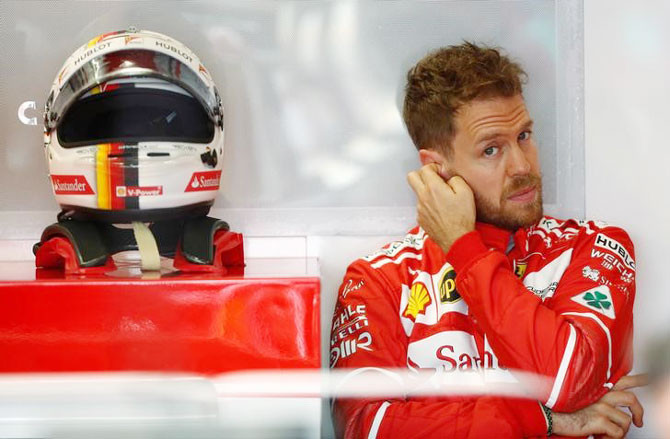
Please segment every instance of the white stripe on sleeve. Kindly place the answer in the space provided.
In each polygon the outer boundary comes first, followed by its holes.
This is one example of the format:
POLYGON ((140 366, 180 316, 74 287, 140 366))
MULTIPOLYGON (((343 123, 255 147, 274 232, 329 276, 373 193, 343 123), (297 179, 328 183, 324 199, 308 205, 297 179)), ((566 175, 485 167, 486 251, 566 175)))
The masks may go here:
POLYGON ((384 401, 381 405, 377 411, 373 420, 373 422, 368 435, 368 439, 376 439, 378 431, 384 416, 386 410, 390 405, 389 401, 384 401))
POLYGON ((552 409, 560 394, 561 389, 564 382, 573 353, 576 341, 576 331, 572 325, 570 325, 570 333, 556 378, 548 400, 545 405, 552 409))

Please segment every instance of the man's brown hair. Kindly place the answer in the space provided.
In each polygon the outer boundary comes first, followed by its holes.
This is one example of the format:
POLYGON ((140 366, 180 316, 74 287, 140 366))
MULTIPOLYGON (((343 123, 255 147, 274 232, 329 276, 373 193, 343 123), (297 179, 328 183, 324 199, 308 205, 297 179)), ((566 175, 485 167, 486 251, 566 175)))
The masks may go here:
POLYGON ((438 149, 449 155, 451 151, 451 141, 455 133, 455 116, 460 107, 473 100, 497 97, 510 97, 521 93, 526 74, 519 64, 512 61, 496 48, 475 45, 469 41, 462 44, 438 49, 430 53, 422 59, 408 72, 403 109, 403 117, 409 133, 417 149, 438 149))

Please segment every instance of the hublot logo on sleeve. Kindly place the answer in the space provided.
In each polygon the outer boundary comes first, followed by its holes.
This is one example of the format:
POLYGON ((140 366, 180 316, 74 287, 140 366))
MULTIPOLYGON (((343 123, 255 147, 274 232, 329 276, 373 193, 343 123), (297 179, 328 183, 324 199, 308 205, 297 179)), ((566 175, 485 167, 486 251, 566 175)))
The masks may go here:
POLYGON ((635 263, 633 259, 623 245, 622 245, 617 241, 601 233, 599 233, 596 238, 595 245, 602 248, 606 249, 616 254, 627 267, 635 271, 635 263))

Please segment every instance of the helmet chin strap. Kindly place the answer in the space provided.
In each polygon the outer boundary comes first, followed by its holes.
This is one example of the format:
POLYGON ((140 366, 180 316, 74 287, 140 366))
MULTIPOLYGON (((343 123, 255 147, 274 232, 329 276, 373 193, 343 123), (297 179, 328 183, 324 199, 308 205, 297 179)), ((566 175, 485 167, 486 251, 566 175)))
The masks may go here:
POLYGON ((157 244, 154 236, 150 229, 142 222, 136 221, 132 223, 134 235, 141 258, 141 265, 142 271, 160 271, 160 256, 157 244))

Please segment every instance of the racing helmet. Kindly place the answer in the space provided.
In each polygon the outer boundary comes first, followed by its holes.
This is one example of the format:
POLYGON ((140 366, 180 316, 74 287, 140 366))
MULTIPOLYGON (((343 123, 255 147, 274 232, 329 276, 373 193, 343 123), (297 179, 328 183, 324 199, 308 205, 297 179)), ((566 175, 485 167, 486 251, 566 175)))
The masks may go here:
POLYGON ((55 197, 62 210, 58 218, 90 219, 115 223, 163 220, 207 214, 217 194, 221 180, 224 139, 222 103, 212 78, 195 54, 183 44, 163 34, 131 28, 98 36, 79 48, 68 58, 55 79, 46 103, 44 118, 46 160, 55 197))

